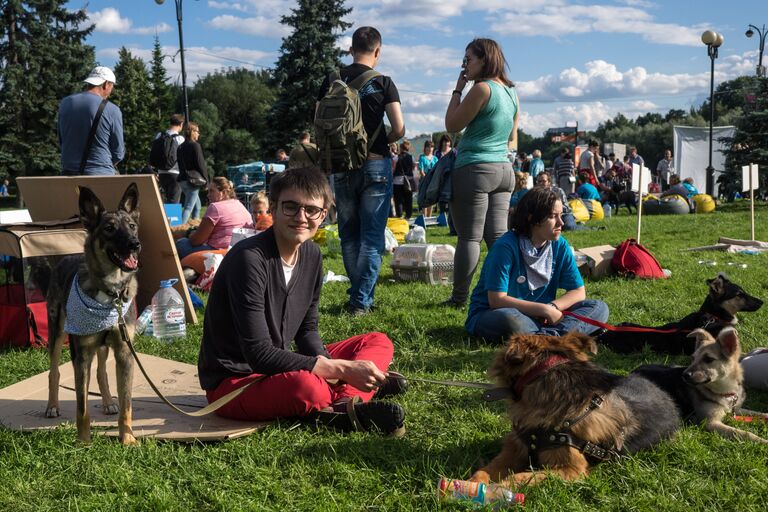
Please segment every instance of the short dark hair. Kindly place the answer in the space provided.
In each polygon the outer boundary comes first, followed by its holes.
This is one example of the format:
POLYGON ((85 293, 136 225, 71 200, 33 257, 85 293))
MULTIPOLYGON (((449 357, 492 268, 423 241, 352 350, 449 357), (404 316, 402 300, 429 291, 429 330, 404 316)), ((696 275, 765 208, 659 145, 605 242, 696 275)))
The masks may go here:
POLYGON ((597 147, 599 146, 599 142, 595 140, 590 140, 588 143, 588 147, 597 147))
POLYGON ((381 35, 379 31, 373 27, 365 26, 359 28, 353 33, 352 40, 352 50, 356 52, 367 53, 373 53, 377 47, 381 46, 382 40, 381 35))
POLYGON ((171 126, 181 126, 183 125, 185 121, 185 117, 181 114, 173 114, 170 118, 169 122, 171 126))
POLYGON ((321 198, 323 201, 324 208, 328 208, 333 202, 333 196, 326 176, 317 167, 301 167, 289 169, 277 175, 270 183, 269 200, 271 204, 276 205, 283 191, 289 189, 295 189, 313 198, 321 198))
POLYGON ((512 224, 512 230, 519 235, 530 237, 533 226, 537 225, 543 221, 551 215, 556 202, 561 200, 559 195, 550 188, 535 187, 524 194, 518 203, 514 213, 512 224))

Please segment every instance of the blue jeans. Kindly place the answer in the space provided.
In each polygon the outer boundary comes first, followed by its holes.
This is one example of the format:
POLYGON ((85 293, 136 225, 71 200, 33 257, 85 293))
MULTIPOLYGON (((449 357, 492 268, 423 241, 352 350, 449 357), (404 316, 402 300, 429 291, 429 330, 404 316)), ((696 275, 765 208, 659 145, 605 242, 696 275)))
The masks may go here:
POLYGON ((200 217, 201 207, 201 202, 199 194, 199 188, 194 186, 187 181, 180 181, 179 184, 183 193, 184 201, 183 200, 182 220, 182 224, 186 224, 190 218, 198 219, 200 217))
MULTIPOLYGON (((569 316, 564 316, 559 323, 552 325, 545 325, 536 319, 527 316, 515 308, 501 308, 488 310, 479 315, 473 335, 495 342, 515 334, 525 334, 534 333, 548 335, 560 336, 572 331, 588 334, 593 332, 598 328, 569 316)), ((609 313, 608 306, 603 301, 587 299, 576 303, 568 310, 575 313, 597 321, 604 322, 608 320, 609 313)))
POLYGON ((179 261, 188 255, 196 252, 217 250, 216 248, 212 247, 207 244, 202 244, 197 246, 193 246, 191 242, 188 238, 183 238, 176 240, 175 246, 177 250, 179 261))
POLYGON ((334 174, 334 186, 336 201, 338 228, 344 265, 351 284, 348 290, 350 306, 367 310, 373 305, 375 285, 378 277, 385 245, 385 232, 393 189, 391 159, 385 158, 380 160, 367 160, 360 170, 334 174))

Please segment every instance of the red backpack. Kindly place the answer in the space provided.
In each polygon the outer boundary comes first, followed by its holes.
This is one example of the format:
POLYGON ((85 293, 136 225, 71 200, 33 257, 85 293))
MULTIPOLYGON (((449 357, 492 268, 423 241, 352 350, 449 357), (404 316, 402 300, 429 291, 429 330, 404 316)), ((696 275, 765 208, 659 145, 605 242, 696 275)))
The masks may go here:
POLYGON ((617 273, 625 277, 634 277, 652 279, 666 278, 661 266, 653 255, 643 246, 634 239, 628 239, 621 243, 616 249, 612 261, 612 265, 617 273))

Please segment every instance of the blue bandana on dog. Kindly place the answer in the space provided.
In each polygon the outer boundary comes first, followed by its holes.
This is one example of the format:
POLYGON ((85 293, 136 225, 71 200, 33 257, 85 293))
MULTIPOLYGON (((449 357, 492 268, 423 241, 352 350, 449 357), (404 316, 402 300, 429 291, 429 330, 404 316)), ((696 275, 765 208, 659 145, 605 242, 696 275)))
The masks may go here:
MULTIPOLYGON (((80 335, 89 335, 109 329, 115 326, 118 321, 118 313, 113 304, 102 304, 86 294, 79 285, 78 275, 76 274, 73 280, 66 306, 66 322, 63 330, 69 334, 80 335)), ((123 319, 130 308, 132 300, 123 303, 123 319)))

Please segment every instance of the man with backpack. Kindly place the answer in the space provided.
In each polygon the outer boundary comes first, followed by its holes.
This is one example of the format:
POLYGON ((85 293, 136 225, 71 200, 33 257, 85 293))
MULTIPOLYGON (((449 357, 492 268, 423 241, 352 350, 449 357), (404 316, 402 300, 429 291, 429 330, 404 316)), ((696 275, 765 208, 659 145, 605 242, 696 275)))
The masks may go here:
POLYGON ((163 195, 163 203, 180 203, 182 189, 178 183, 179 171, 177 151, 179 147, 185 140, 181 133, 185 120, 184 116, 179 114, 173 114, 170 119, 170 127, 164 132, 158 133, 152 143, 149 161, 150 165, 156 170, 163 195))
POLYGON ((405 133, 398 91, 391 79, 374 71, 381 54, 381 34, 374 27, 361 27, 354 32, 350 52, 354 63, 328 76, 321 86, 315 117, 315 129, 320 155, 320 167, 333 175, 340 240, 345 268, 351 283, 346 309, 352 316, 368 313, 374 304, 374 290, 381 263, 381 254, 385 247, 385 231, 393 189, 391 160, 387 144, 400 139, 405 133), (387 134, 383 124, 385 112, 392 130, 387 134))

